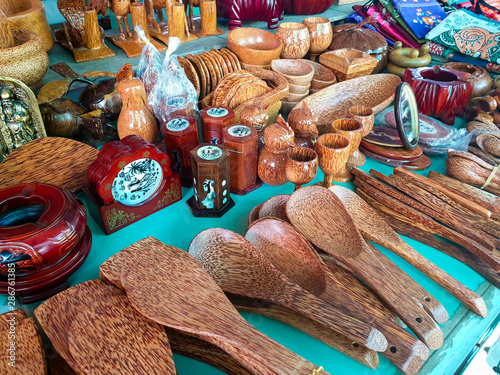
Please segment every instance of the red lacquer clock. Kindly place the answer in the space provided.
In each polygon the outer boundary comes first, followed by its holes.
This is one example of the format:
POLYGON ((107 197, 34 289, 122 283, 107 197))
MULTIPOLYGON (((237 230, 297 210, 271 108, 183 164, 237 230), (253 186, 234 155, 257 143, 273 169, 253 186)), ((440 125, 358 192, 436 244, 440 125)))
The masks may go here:
POLYGON ((182 198, 180 179, 178 173, 171 173, 169 156, 156 146, 136 135, 131 135, 119 141, 110 142, 101 148, 97 159, 86 172, 90 187, 86 190, 99 212, 92 208, 88 208, 92 216, 99 218, 106 234, 110 234, 170 205, 182 198))

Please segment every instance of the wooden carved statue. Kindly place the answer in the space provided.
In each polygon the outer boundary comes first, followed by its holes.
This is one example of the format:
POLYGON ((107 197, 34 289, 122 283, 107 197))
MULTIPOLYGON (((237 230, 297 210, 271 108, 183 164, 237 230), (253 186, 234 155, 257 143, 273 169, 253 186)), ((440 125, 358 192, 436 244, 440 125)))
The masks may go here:
POLYGON ((90 0, 89 6, 95 8, 98 14, 105 15, 108 7, 109 7, 117 19, 119 30, 121 35, 125 35, 125 33, 130 37, 132 37, 127 20, 127 17, 130 12, 130 4, 135 1, 133 0, 90 0), (124 31, 123 28, 125 28, 125 32, 124 31))

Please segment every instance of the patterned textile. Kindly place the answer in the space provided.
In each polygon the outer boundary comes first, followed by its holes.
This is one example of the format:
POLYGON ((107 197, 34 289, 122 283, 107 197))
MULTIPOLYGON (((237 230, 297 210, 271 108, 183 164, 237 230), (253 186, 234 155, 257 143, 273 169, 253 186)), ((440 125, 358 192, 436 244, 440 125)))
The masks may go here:
POLYGON ((414 33, 417 38, 424 38, 427 33, 444 19, 446 18, 446 14, 436 0, 392 0, 392 3, 407 25, 414 33))

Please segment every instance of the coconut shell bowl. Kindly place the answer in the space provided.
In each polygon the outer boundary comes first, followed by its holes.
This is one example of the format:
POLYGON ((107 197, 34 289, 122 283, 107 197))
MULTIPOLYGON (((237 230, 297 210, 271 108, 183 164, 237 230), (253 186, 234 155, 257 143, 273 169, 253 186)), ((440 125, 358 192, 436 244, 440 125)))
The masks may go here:
POLYGON ((253 65, 270 65, 272 60, 279 59, 283 46, 283 42, 274 34, 264 30, 252 28, 238 28, 230 31, 227 36, 228 48, 237 55, 238 59, 243 63, 253 65))

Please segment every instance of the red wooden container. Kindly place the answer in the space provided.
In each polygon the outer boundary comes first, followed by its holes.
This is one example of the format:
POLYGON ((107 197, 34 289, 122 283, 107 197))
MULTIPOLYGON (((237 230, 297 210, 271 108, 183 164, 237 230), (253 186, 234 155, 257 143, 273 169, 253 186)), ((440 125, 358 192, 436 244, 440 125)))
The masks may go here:
POLYGON ((89 205, 89 210, 94 219, 101 224, 106 234, 110 234, 131 224, 181 199, 182 195, 179 175, 171 171, 169 158, 167 154, 149 142, 135 135, 131 135, 121 140, 108 143, 100 150, 97 160, 92 163, 87 172, 90 187, 86 191, 95 206, 89 205))
POLYGON ((226 127, 235 124, 235 113, 230 107, 224 107, 212 106, 200 111, 202 126, 204 133, 204 139, 205 143, 219 144, 223 144, 222 130, 226 127))
POLYGON ((195 119, 188 117, 180 116, 170 120, 162 125, 162 132, 166 149, 171 160, 171 165, 172 169, 180 174, 182 186, 188 187, 192 187, 192 173, 190 151, 199 144, 198 131, 196 121, 195 119))
POLYGON ((244 195, 260 187, 260 183, 257 183, 257 164, 258 136, 255 128, 242 125, 233 125, 223 129, 223 135, 224 147, 230 152, 230 178, 231 192, 240 195, 244 195))

